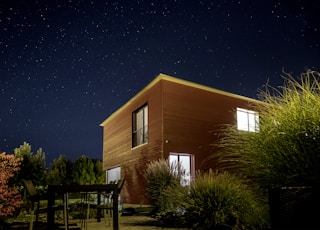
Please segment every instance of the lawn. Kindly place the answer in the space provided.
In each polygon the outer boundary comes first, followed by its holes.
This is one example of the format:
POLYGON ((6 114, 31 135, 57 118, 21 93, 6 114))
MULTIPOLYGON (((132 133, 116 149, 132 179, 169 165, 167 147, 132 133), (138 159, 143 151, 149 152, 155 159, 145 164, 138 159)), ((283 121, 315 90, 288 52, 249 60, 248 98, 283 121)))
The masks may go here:
MULTIPOLYGON (((119 228, 122 230, 161 230, 167 229, 174 230, 183 228, 171 228, 164 225, 166 224, 149 216, 150 211, 151 212, 152 208, 151 206, 133 205, 124 205, 125 210, 129 210, 129 212, 124 212, 124 214, 120 214, 119 222, 120 222, 119 228), (134 210, 134 212, 131 211, 134 210)), ((28 230, 28 223, 30 219, 30 215, 25 209, 21 209, 20 214, 16 217, 12 218, 8 218, 5 222, 0 228, 2 230, 13 229, 28 230)), ((101 222, 97 222, 95 210, 91 210, 92 216, 88 222, 88 230, 103 229, 112 229, 112 222, 111 224, 102 217, 101 222)), ((38 229, 42 230, 46 229, 46 213, 41 213, 39 216, 39 222, 38 229)), ((69 223, 80 226, 79 225, 81 221, 73 216, 77 215, 75 211, 71 211, 69 217, 69 223)), ((63 211, 57 211, 55 218, 55 222, 62 224, 63 222, 63 211)), ((70 203, 74 204, 78 202, 77 200, 71 200, 70 203)), ((41 205, 46 205, 46 202, 41 202, 41 205)))

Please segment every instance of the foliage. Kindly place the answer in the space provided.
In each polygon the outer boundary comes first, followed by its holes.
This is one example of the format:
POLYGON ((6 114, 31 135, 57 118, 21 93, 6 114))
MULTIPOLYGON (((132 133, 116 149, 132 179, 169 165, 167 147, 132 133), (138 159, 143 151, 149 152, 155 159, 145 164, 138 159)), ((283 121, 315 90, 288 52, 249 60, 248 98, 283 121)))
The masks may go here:
POLYGON ((84 155, 82 155, 73 163, 72 172, 73 183, 77 184, 86 185, 95 184, 96 180, 96 177, 94 171, 94 165, 91 159, 87 157, 84 155))
POLYGON ((98 160, 92 160, 92 161, 94 164, 94 171, 96 178, 96 184, 105 184, 106 182, 106 174, 104 170, 103 169, 103 165, 102 161, 98 160))
POLYGON ((14 155, 22 160, 21 166, 21 170, 17 173, 12 181, 15 183, 20 183, 22 179, 28 179, 32 180, 37 188, 42 188, 49 184, 57 185, 64 184, 70 184, 74 183, 79 184, 84 184, 105 183, 105 174, 102 168, 102 162, 97 160, 93 161, 84 155, 80 156, 74 163, 69 160, 66 156, 62 155, 55 159, 50 166, 49 171, 46 167, 46 157, 44 153, 41 148, 38 149, 36 154, 33 154, 31 150, 31 145, 25 142, 20 147, 14 149, 14 155))
POLYGON ((156 210, 157 211, 154 216, 156 218, 166 223, 167 226, 174 227, 187 227, 188 222, 186 220, 186 214, 185 216, 186 211, 182 204, 185 200, 187 196, 185 195, 189 193, 189 186, 183 186, 179 183, 173 183, 164 188, 161 193, 162 200, 161 207, 156 210))
POLYGON ((244 182, 231 174, 224 172, 219 174, 210 171, 204 174, 197 173, 196 179, 192 184, 189 191, 180 199, 181 205, 185 211, 185 220, 192 229, 214 229, 222 226, 226 227, 228 226, 233 229, 262 229, 263 225, 267 222, 267 206, 262 203, 255 190, 254 193, 244 182))
POLYGON ((17 158, 13 155, 8 155, 4 153, 1 153, 0 156, 0 219, 9 215, 13 214, 16 208, 20 207, 22 200, 21 194, 20 193, 17 187, 15 186, 10 185, 9 182, 10 178, 14 177, 15 173, 20 170, 21 158, 17 158))
POLYGON ((240 170, 249 177, 255 179, 263 186, 296 186, 313 183, 320 183, 320 83, 319 81, 320 73, 312 71, 308 71, 300 75, 300 80, 296 80, 289 74, 284 75, 285 85, 278 90, 267 85, 265 91, 260 93, 260 98, 264 103, 257 105, 256 110, 259 111, 260 129, 258 133, 238 132, 235 127, 231 126, 224 130, 224 137, 219 145, 223 150, 219 156, 221 158, 220 165, 225 168, 231 168, 240 170))
POLYGON ((166 207, 169 203, 164 193, 168 187, 172 186, 174 187, 180 185, 181 174, 176 172, 183 172, 181 165, 177 164, 169 164, 168 160, 163 159, 159 159, 159 160, 148 163, 145 173, 145 177, 147 182, 147 193, 150 200, 152 204, 156 207, 156 211, 159 212, 166 209, 166 207))
POLYGON ((15 148, 14 150, 14 154, 16 158, 21 158, 22 160, 21 165, 21 169, 18 173, 15 178, 16 182, 20 182, 23 179, 30 179, 34 181, 35 185, 45 185, 46 183, 47 170, 46 167, 46 159, 45 154, 40 147, 39 149, 38 149, 36 154, 33 154, 31 150, 31 145, 26 142, 24 142, 19 148, 15 148))
POLYGON ((60 155, 57 160, 56 158, 50 166, 50 168, 47 179, 47 184, 58 185, 71 184, 72 180, 72 176, 71 178, 72 172, 72 162, 63 155, 60 155))

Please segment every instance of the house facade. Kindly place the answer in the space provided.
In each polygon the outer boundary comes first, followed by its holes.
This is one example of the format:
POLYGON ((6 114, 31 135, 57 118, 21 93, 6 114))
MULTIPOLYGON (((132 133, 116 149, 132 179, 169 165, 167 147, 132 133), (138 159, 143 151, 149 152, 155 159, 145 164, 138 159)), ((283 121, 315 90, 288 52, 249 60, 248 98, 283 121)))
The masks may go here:
POLYGON ((258 102, 257 100, 230 93, 165 75, 160 74, 142 90, 100 124, 103 128, 103 167, 106 172, 108 181, 125 177, 126 181, 121 193, 121 198, 124 203, 137 204, 148 204, 148 199, 146 195, 146 182, 144 178, 144 174, 148 163, 162 158, 181 163, 188 174, 185 179, 188 184, 197 170, 207 170, 214 167, 215 162, 209 159, 213 153, 210 147, 211 144, 216 142, 219 137, 218 133, 222 124, 233 124, 238 123, 238 128, 247 131, 257 131, 258 117, 257 113, 251 110, 252 105, 258 102))

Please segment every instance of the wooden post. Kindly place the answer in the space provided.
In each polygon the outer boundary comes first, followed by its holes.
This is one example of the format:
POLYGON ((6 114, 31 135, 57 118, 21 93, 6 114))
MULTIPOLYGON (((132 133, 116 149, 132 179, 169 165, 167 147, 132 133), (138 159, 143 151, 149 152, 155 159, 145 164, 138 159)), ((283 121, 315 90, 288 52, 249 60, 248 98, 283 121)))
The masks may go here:
MULTIPOLYGON (((98 208, 97 211, 97 222, 101 222, 101 209, 98 208)), ((100 206, 101 202, 101 193, 98 193, 97 196, 97 206, 100 206)))
POLYGON ((48 188, 48 195, 47 193, 48 197, 47 210, 47 229, 54 229, 54 211, 53 207, 55 203, 54 192, 50 189, 50 185, 48 188))
POLYGON ((113 229, 115 230, 119 230, 119 222, 118 205, 118 188, 116 184, 115 187, 115 188, 113 192, 113 229))

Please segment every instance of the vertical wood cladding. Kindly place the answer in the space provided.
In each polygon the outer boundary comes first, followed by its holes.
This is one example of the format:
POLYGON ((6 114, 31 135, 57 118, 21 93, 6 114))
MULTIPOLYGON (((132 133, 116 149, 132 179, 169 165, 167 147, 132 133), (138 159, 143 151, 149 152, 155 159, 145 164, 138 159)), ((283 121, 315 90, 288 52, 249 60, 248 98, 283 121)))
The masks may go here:
POLYGON ((148 86, 112 115, 103 123, 103 166, 105 170, 119 166, 121 167, 121 175, 126 178, 126 182, 121 194, 123 202, 135 204, 147 204, 148 202, 145 192, 146 184, 144 177, 144 173, 146 166, 150 161, 157 160, 162 157, 167 158, 170 152, 185 153, 193 154, 195 161, 195 169, 207 169, 214 166, 214 162, 209 161, 207 158, 212 154, 210 145, 216 141, 219 130, 223 124, 236 123, 236 107, 250 108, 249 102, 243 97, 237 97, 231 94, 224 93, 206 88, 196 87, 191 84, 184 84, 171 78, 160 78, 160 80, 156 80, 148 86), (132 148, 132 113, 144 104, 148 104, 148 122, 149 128, 148 139, 148 143, 132 148))
POLYGON ((164 120, 163 124, 164 130, 164 134, 163 139, 167 142, 164 146, 164 156, 168 158, 169 152, 187 153, 195 155, 195 169, 205 169, 213 167, 212 163, 207 158, 212 154, 210 145, 217 141, 219 131, 224 124, 229 124, 236 123, 236 107, 248 108, 248 101, 241 99, 184 85, 168 81, 163 81, 163 108, 164 120))
POLYGON ((162 89, 161 84, 156 84, 148 90, 144 92, 137 98, 129 102, 123 109, 104 124, 103 151, 103 166, 105 170, 111 168, 119 166, 121 167, 121 175, 126 178, 124 189, 123 187, 122 197, 126 203, 148 203, 148 202, 145 196, 145 187, 144 172, 148 162, 159 159, 162 155, 162 114, 162 89), (132 148, 132 112, 133 112, 144 104, 148 104, 148 143, 132 148))

